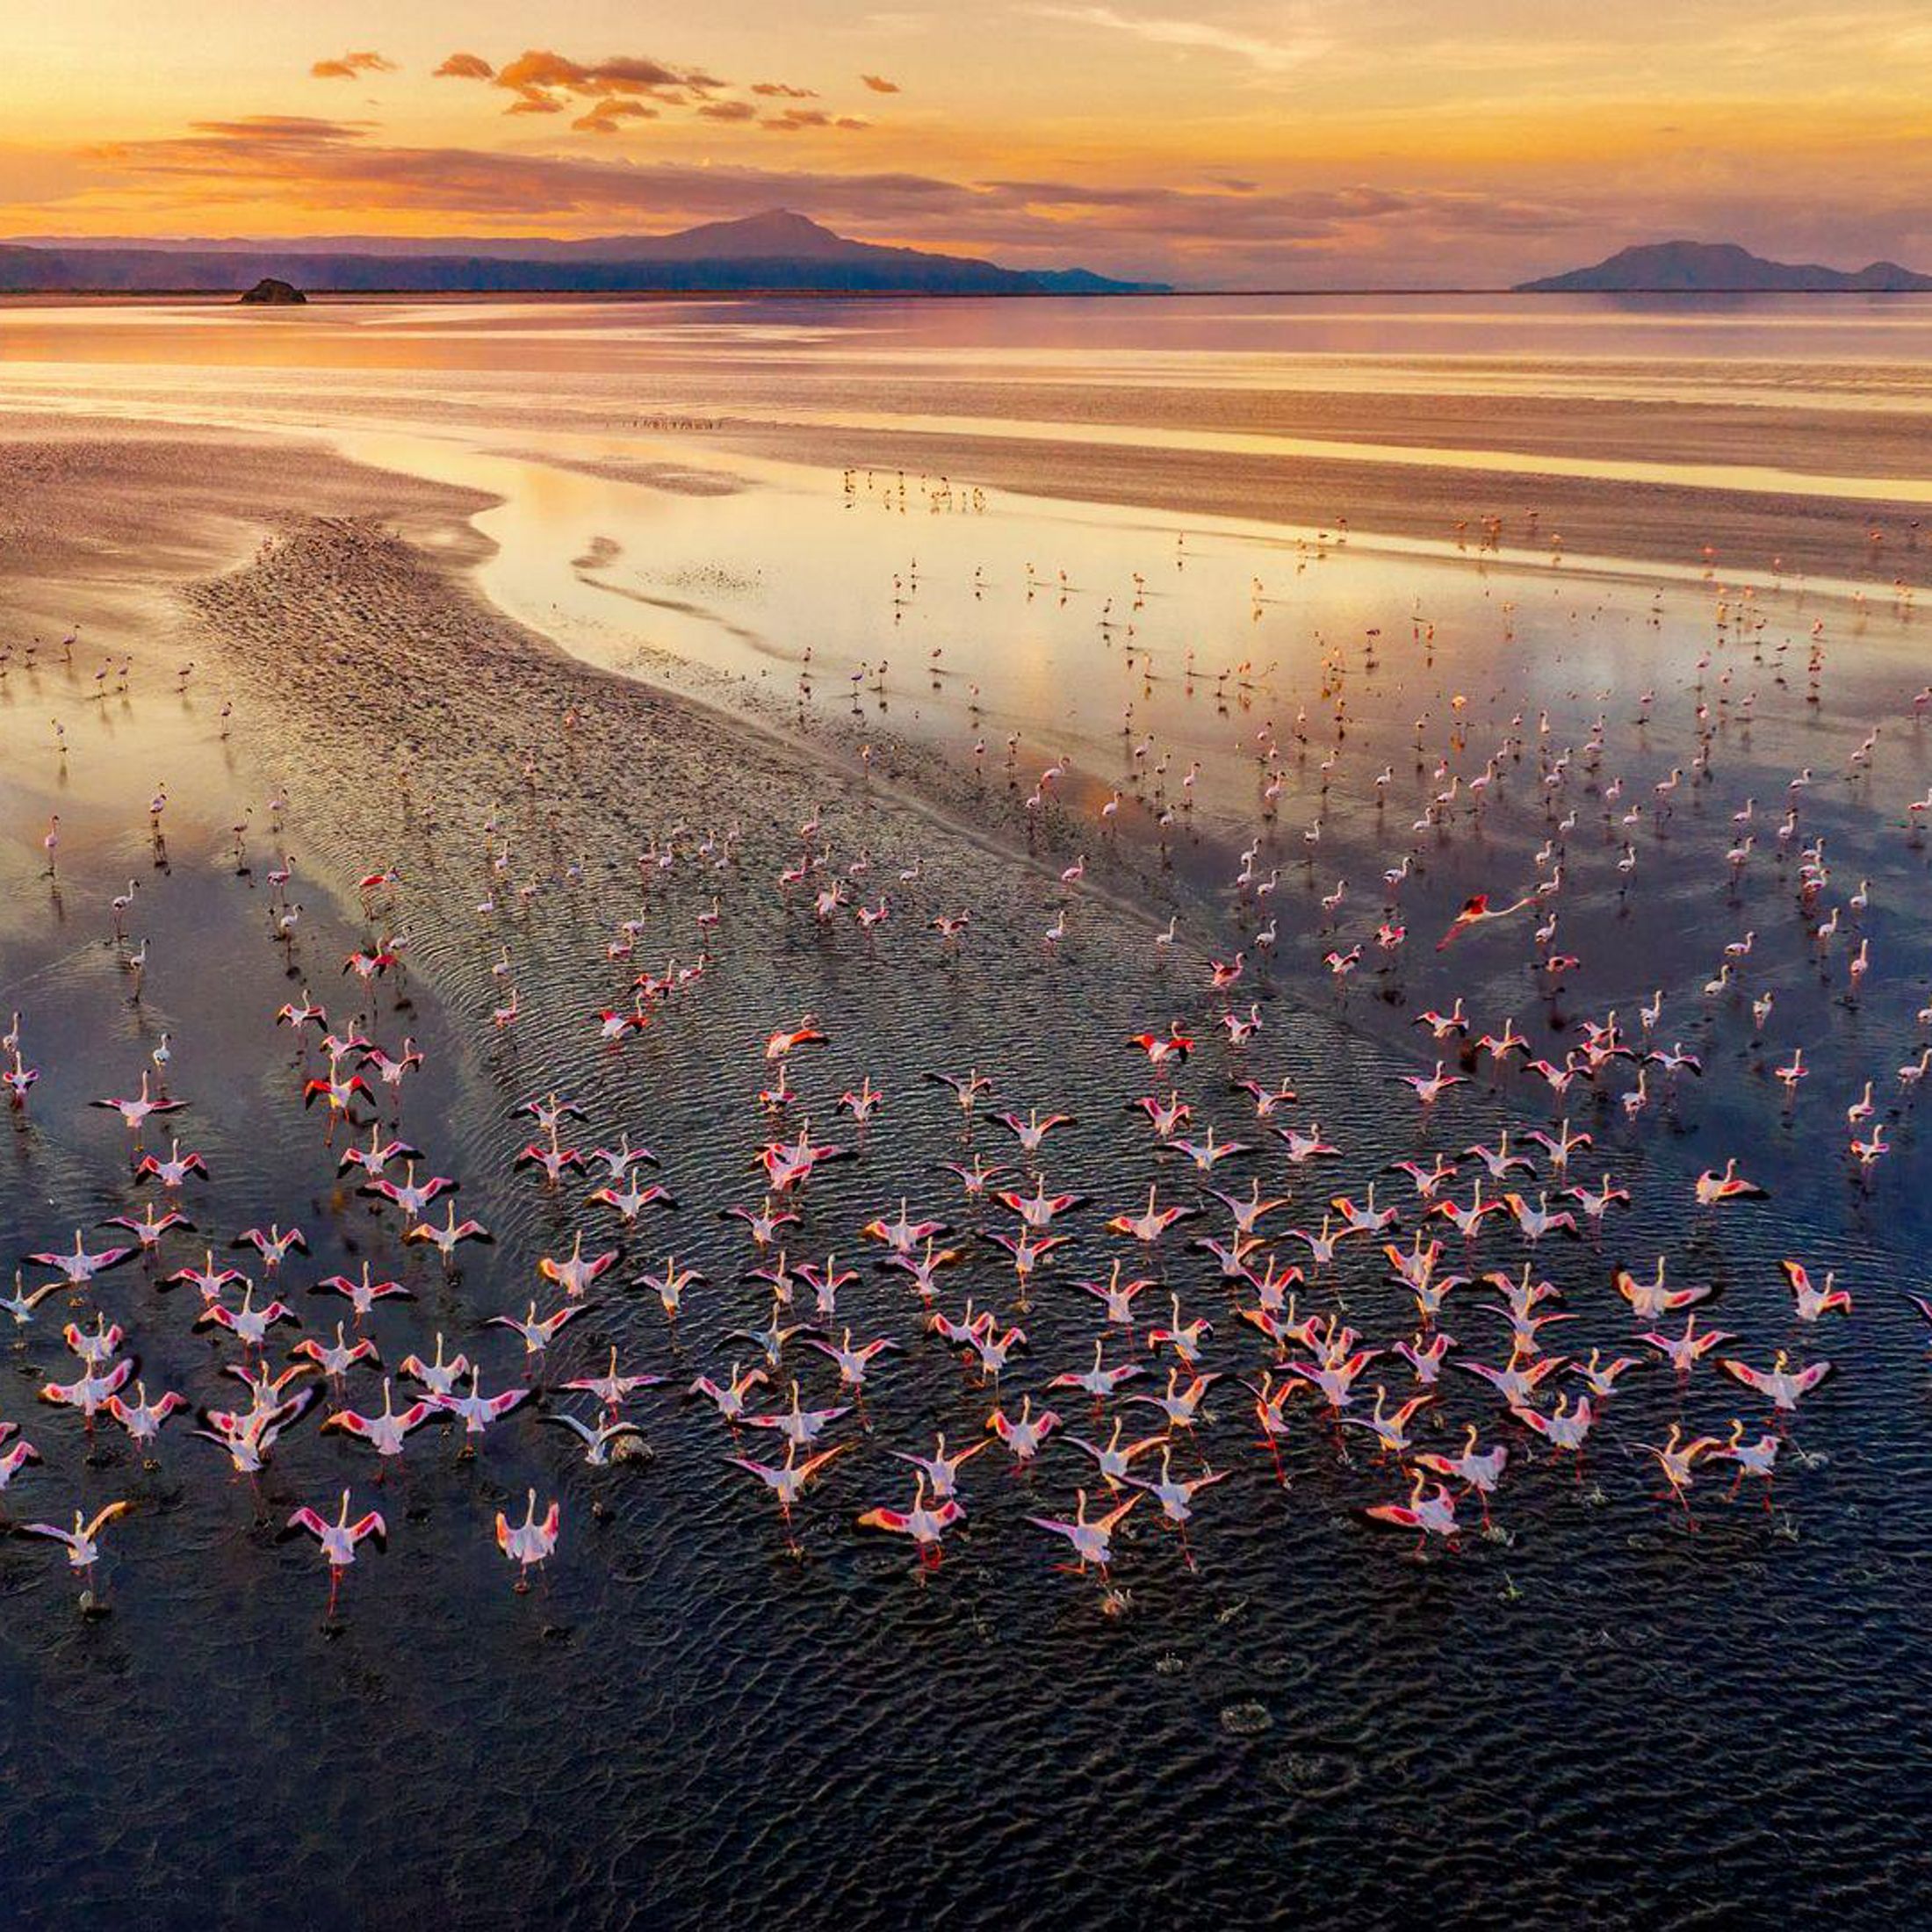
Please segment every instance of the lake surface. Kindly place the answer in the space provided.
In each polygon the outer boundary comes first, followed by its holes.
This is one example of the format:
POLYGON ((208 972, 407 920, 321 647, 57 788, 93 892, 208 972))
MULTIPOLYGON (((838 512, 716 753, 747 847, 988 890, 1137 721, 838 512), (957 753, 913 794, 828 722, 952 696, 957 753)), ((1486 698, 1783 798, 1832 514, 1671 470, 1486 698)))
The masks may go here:
MULTIPOLYGON (((1 1903, 13 1923, 133 1900, 150 1923, 270 1910, 357 1924, 1898 1923, 1931 1874, 1917 1739, 1932 1719, 1932 1661, 1917 1633, 1932 1561, 1927 1333, 1906 1293, 1932 1294, 1917 1089, 1898 1078, 1932 1038, 1932 791, 1920 588, 1932 301, 1459 299, 322 306, 243 316, 207 304, 0 306, 0 406, 89 436, 123 419, 325 443, 357 462, 487 493, 476 586, 581 663, 743 719, 733 755, 680 754, 659 714, 616 707, 594 746, 559 734, 577 672, 420 695, 422 719, 289 680, 285 739, 236 748, 196 685, 177 702, 170 657, 124 707, 90 702, 81 661, 12 660, 0 695, 0 1011, 18 1006, 44 1071, 0 1168, 7 1265, 143 1200, 112 1113, 166 1026, 213 1177, 176 1265, 255 1220, 292 1216, 321 1275, 393 1272, 415 1292, 370 1318, 386 1364, 443 1331, 486 1364, 486 1386, 521 1374, 520 1347, 484 1322, 544 1294, 535 1264, 623 1240, 598 1310, 555 1348, 545 1402, 613 1348, 669 1381, 632 1405, 652 1460, 592 1470, 533 1404, 470 1459, 424 1430, 378 1488, 375 1460, 311 1417, 256 1483, 166 1430, 155 1467, 32 1398, 71 1360, 62 1322, 124 1323, 149 1388, 240 1400, 229 1361, 138 1265, 19 1332, 0 1418, 22 1424, 44 1462, 4 1502, 15 1517, 132 1496, 109 1532, 112 1615, 85 1620, 56 1550, 0 1545, 1 1903), (1277 1463, 1251 1400, 1274 1355, 1195 1235, 1230 1231, 1214 1186, 1278 1195, 1266 1258, 1385 1352, 1417 1332, 1380 1236, 1319 1266, 1286 1229, 1337 1194, 1425 1206, 1392 1163, 1471 1157, 1503 1131, 1589 1131, 1567 1176, 1538 1152, 1531 1195, 1607 1179, 1632 1192, 1598 1236, 1439 1222, 1445 1271, 1530 1267, 1561 1292, 1545 1347, 1638 1359, 1580 1466, 1550 1454, 1482 1381, 1446 1373, 1420 1441, 1441 1453, 1470 1424, 1512 1460, 1482 1534, 1473 1498, 1456 1551, 1370 1530, 1408 1479, 1364 1434, 1291 1408, 1277 1463), (855 1156, 806 1189, 794 1258, 831 1251, 860 1274, 838 1321, 897 1349, 801 1508, 797 1555, 717 1416, 677 1394, 770 1313, 729 1206, 753 1204, 768 1028, 811 1012, 832 1036, 793 1064, 799 1099, 855 1156), (391 927, 325 889, 393 861, 412 1004, 380 986, 371 1030, 429 1061, 402 1125, 496 1240, 448 1275, 336 1178, 338 1146, 300 1104, 316 1062, 272 1017, 311 980, 350 1011, 339 960, 391 927), (1201 1364, 1224 1377, 1176 1464, 1225 1478, 1198 1497, 1186 1546, 1143 1496, 1116 1552, 1116 1595, 1028 1520, 1106 1485, 1071 1443, 1156 1412, 1046 1391, 1106 1345, 1162 1387, 1146 1330, 1172 1306, 1215 1328, 1201 1364), (578 1099, 586 1145, 628 1131, 661 1157, 678 1208, 629 1233, 510 1164, 532 1124, 515 1111, 555 1090, 578 1099), (984 1437, 1027 1394, 1063 1412, 1037 1467, 998 1446, 962 1477, 969 1513, 924 1578, 858 1511, 911 1496, 893 1454, 984 1437), (1767 1367, 1779 1348, 1835 1369, 1791 1423, 1706 1360, 1680 1381, 1611 1287, 1618 1266, 1712 1286, 1721 1351, 1767 1367), (941 1306, 971 1296, 1027 1333, 995 1391, 924 1324, 861 1228, 905 1199, 967 1250, 941 1306), (1023 1297, 945 1161, 995 1160, 1092 1200, 1023 1297), (1702 1073, 1620 1061, 1563 1092, 1417 1018, 1465 999, 1474 1034, 1509 1021, 1561 1063, 1584 1019, 1652 1050, 1681 1043, 1702 1073), (264 766, 314 873, 298 958, 270 938, 265 883, 224 856, 264 766), (1728 1465, 1706 1462, 1692 1529, 1645 1448, 1682 1424, 1722 1437, 1733 1417, 1781 1439, 1777 1482, 1731 1499, 1728 1465), (314 1548, 275 1535, 296 1502, 353 1489, 390 1520, 348 1578, 339 1625, 314 1548), (1255 1150, 1200 1176, 1134 1104, 1170 1088, 1122 1040, 1179 1019, 1200 1037, 1173 1082, 1191 1127, 1255 1150), (632 974, 715 948, 708 978, 618 1054, 590 1019, 632 974), (514 1595, 487 1525, 532 1487, 564 1500, 566 1540, 543 1582, 514 1595), (779 890, 810 816, 855 904, 888 895, 871 940, 779 890), (970 1125, 930 1070, 1073 1116, 1035 1158, 984 1116, 970 1125), (104 942, 109 896, 139 876, 153 984, 140 1005, 104 942), (1434 946, 1469 895, 1558 886, 1510 924, 1434 946), (1076 1286, 1118 1259, 1152 1279, 1124 1334, 1076 1286), (633 1278, 671 1252, 710 1278, 674 1324, 633 1278), (1850 1313, 1798 1321, 1779 1263, 1830 1270, 1850 1313), (1892 1150, 1866 1172, 1848 1154, 1849 1105, 1872 1085, 1892 1150), (1106 1217, 1162 1200, 1200 1207, 1145 1253, 1106 1217), (1695 1178, 1734 1157, 1769 1198, 1700 1208, 1695 1178), (149 768, 174 776, 169 871, 152 867, 149 768), (1565 480, 1603 492, 1574 543, 1546 505, 1565 480), (1296 1166, 1272 1129, 1318 1121, 1342 1150, 1296 1166), (1419 1107, 1402 1079, 1440 1056, 1468 1083, 1419 1107), (66 821, 65 881, 39 879, 48 811, 66 821), (888 1095, 861 1131, 837 1097, 869 1078, 888 1095), (1232 1083, 1291 1079, 1280 1114, 1232 1083), (529 1012, 490 1026, 511 966, 529 1012), (955 954, 925 925, 970 903, 955 954), (1800 1046, 1810 1074, 1791 1099, 1774 1070, 1800 1046), (643 922, 636 961, 605 951, 626 918, 643 922)), ((1493 1287, 1445 1306, 1458 1354, 1509 1359, 1493 1287)), ((341 619, 289 611, 289 638, 341 649, 341 619)), ((790 1344, 785 1373, 830 1402, 828 1362, 790 1344)))

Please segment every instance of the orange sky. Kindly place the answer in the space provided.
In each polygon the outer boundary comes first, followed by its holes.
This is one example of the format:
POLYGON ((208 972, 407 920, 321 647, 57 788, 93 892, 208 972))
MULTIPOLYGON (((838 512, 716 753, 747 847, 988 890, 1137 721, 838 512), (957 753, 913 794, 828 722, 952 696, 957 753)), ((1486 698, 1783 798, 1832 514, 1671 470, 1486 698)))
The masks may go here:
POLYGON ((1932 168, 1923 104, 1932 97, 1932 2, 1490 0, 1462 9, 1431 0, 1299 0, 861 8, 825 0, 745 0, 717 12, 588 0, 412 0, 213 10, 202 0, 64 0, 0 28, 0 232, 16 235, 570 234, 660 230, 783 204, 863 237, 1203 284, 1289 285, 1489 283, 1590 261, 1625 242, 1684 234, 1850 266, 1881 254, 1932 269, 1932 168))

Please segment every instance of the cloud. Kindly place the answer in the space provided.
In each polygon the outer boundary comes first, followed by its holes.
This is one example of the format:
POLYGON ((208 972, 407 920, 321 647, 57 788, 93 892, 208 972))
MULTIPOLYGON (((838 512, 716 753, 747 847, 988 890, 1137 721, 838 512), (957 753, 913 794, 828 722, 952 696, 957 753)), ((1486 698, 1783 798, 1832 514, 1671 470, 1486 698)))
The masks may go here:
MULTIPOLYGON (((190 136, 182 145, 195 145, 196 137, 245 148, 259 144, 273 148, 305 148, 364 139, 365 124, 306 116, 256 116, 233 119, 191 122, 190 136)), ((161 142, 149 145, 164 148, 172 144, 161 142)))
POLYGON ((1327 51, 1328 39, 1312 33, 1295 40, 1270 40, 1192 18, 1125 15, 1110 6, 1092 5, 1074 7, 1049 5, 1036 9, 1042 17, 1104 28, 1170 47, 1219 53, 1244 61, 1260 73, 1277 76, 1303 65, 1327 51))
POLYGON ((450 222, 573 225, 628 219, 652 227, 756 213, 789 203, 811 207, 828 219, 916 227, 971 204, 974 191, 938 177, 906 173, 856 174, 689 163, 645 163, 569 155, 543 155, 459 148, 377 146, 360 124, 303 118, 260 118, 193 124, 179 137, 95 144, 81 156, 96 170, 112 170, 118 196, 142 193, 174 206, 189 190, 211 200, 285 201, 307 207, 347 208, 450 222))
POLYGON ((860 76, 864 86, 872 91, 882 94, 896 94, 901 91, 900 84, 876 75, 867 73, 860 76))
MULTIPOLYGON (((626 121, 657 118, 658 109, 684 109, 720 125, 749 124, 761 119, 755 102, 720 97, 729 82, 703 68, 681 67, 651 56, 612 56, 594 62, 575 59, 551 49, 528 48, 498 69, 472 53, 451 54, 436 70, 437 76, 480 80, 514 97, 504 111, 510 115, 542 116, 573 112, 573 129, 595 133, 617 133, 626 121), (657 104, 648 113, 633 105, 644 99, 657 104), (633 103, 621 109, 606 104, 633 103)), ((854 117, 834 117, 825 111, 783 105, 765 117, 762 125, 780 132, 861 128, 870 124, 854 117)), ((797 104, 818 100, 815 89, 770 80, 752 83, 748 90, 756 101, 797 104)))
POLYGON ((659 110, 631 98, 616 98, 601 101, 571 124, 575 130, 602 133, 615 133, 622 131, 623 124, 628 120, 659 118, 659 110))
MULTIPOLYGON (((1279 286, 1338 280, 1346 283, 1515 278, 1516 267, 1554 248, 1573 252, 1602 230, 1603 209, 1485 191, 1373 184, 1292 190, 1024 177, 955 179, 919 173, 694 163, 380 144, 368 124, 300 117, 264 117, 193 124, 181 136, 97 145, 83 157, 120 208, 146 202, 171 212, 191 197, 205 208, 243 209, 256 233, 270 228, 278 211, 353 210, 382 224, 447 232, 596 233, 620 225, 653 232, 791 205, 865 237, 1042 266, 1078 262, 1117 272, 1230 285, 1279 286)), ((585 103, 586 133, 613 133, 655 105, 631 96, 585 103)), ((713 120, 743 120, 740 102, 702 104, 713 120)), ((808 128, 840 122, 821 109, 793 107, 808 128)))
POLYGON ((768 130, 789 133, 828 129, 859 131, 868 128, 871 124, 860 117, 833 115, 825 110, 789 107, 779 113, 764 117, 759 124, 768 130))
POLYGON ((394 72, 397 64, 375 51, 349 52, 337 58, 321 60, 315 62, 310 70, 313 77, 326 78, 353 79, 363 74, 394 72))
POLYGON ((596 62, 584 62, 546 49, 529 49, 495 72, 490 83, 515 96, 508 113, 561 112, 566 102, 645 97, 667 105, 692 105, 703 101, 729 83, 698 68, 681 68, 648 56, 613 56, 596 62))

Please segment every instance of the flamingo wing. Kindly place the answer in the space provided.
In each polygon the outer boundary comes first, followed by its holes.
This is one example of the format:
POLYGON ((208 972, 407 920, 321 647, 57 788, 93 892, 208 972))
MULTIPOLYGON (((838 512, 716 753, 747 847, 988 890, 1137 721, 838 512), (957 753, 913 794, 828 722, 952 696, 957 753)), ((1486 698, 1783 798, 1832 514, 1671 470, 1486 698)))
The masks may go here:
POLYGON ((106 1525, 132 1511, 134 1506, 131 1500, 122 1499, 105 1504, 86 1525, 83 1533, 87 1541, 94 1539, 106 1525))
POLYGON ((1407 1529, 1421 1528, 1421 1520, 1417 1511, 1404 1504, 1379 1504, 1366 1507, 1360 1512, 1366 1520, 1407 1529))

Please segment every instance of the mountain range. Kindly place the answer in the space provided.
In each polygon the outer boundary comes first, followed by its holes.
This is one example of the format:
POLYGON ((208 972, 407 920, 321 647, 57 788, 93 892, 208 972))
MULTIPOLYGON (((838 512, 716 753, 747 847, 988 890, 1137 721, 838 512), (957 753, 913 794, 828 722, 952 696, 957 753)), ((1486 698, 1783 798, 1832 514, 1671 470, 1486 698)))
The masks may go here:
POLYGON ((1081 270, 1013 270, 984 260, 854 241, 790 210, 774 211, 661 235, 621 235, 578 240, 517 238, 432 241, 348 236, 288 240, 230 239, 133 240, 54 237, 0 244, 0 292, 236 292, 265 278, 281 278, 313 292, 720 292, 761 291, 825 293, 1029 294, 1166 293, 1166 285, 1120 281, 1081 270))
POLYGON ((1885 261, 1849 272, 1815 264, 1789 264, 1762 258, 1737 245, 1676 241, 1626 248, 1593 266, 1518 285, 1517 292, 1904 292, 1932 291, 1932 278, 1885 261))

